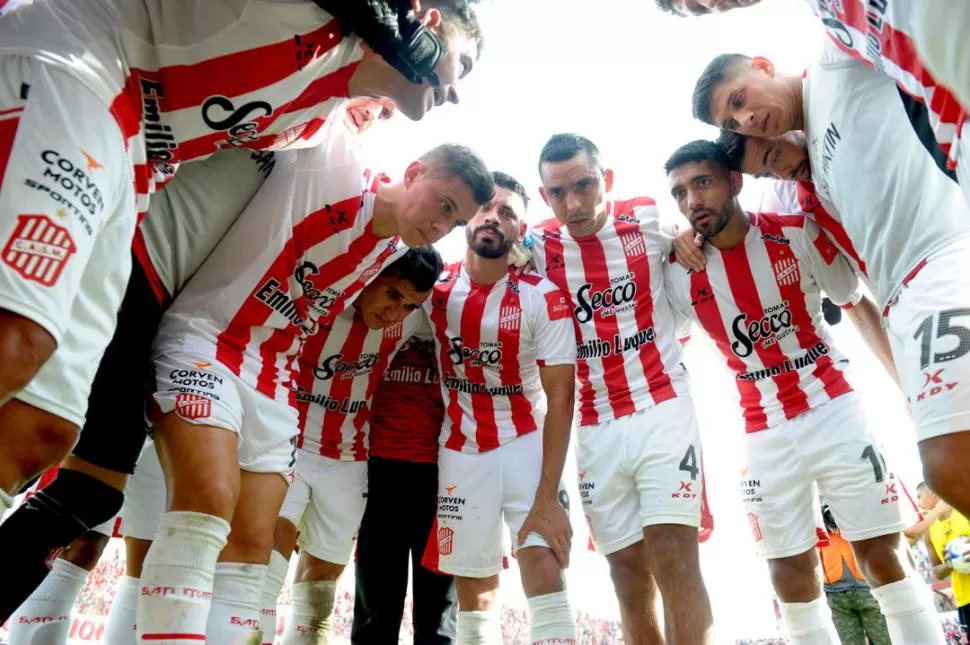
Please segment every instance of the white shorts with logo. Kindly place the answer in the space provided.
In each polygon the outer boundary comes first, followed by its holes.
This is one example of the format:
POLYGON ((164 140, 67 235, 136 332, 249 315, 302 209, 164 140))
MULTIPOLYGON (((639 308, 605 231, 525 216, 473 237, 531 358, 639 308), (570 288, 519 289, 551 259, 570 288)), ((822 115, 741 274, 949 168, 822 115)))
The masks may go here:
POLYGON ((908 400, 919 441, 953 433, 970 430, 970 283, 964 278, 970 274, 970 243, 963 241, 932 257, 907 285, 902 286, 890 304, 886 321, 894 358, 904 391, 908 400))
POLYGON ((299 545, 302 550, 317 559, 345 566, 350 560, 367 499, 367 461, 340 461, 300 449, 297 454, 296 476, 285 498, 279 515, 299 527, 299 545))
POLYGON ((289 482, 293 481, 299 418, 293 407, 270 398, 250 387, 223 365, 187 351, 177 349, 169 352, 162 348, 156 351, 154 362, 156 384, 155 401, 163 414, 174 413, 183 420, 191 424, 221 428, 232 431, 239 436, 238 452, 240 469, 260 473, 279 473, 289 482))
MULTIPOLYGON (((541 473, 542 459, 542 430, 537 430, 485 453, 464 453, 442 447, 439 452, 439 473, 437 531, 438 556, 437 569, 443 573, 473 578, 484 578, 497 575, 502 571, 504 558, 503 521, 512 537, 513 550, 519 532, 533 504, 541 473)), ((536 546, 549 548, 546 539, 531 532, 519 549, 536 546)))
POLYGON ((840 396, 781 425, 745 435, 743 445, 744 460, 740 475, 742 501, 759 554, 768 559, 790 557, 813 549, 817 542, 816 530, 820 495, 829 505, 843 535, 850 542, 899 532, 905 527, 898 502, 901 490, 894 475, 887 467, 866 416, 860 396, 854 392, 840 396))
POLYGON ((690 394, 683 391, 675 398, 628 416, 577 429, 577 460, 580 497, 596 551, 607 556, 643 539, 643 527, 659 524, 676 524, 696 527, 700 525, 703 484, 699 428, 690 394))
POLYGON ((125 498, 120 513, 122 519, 120 530, 122 536, 145 540, 154 540, 160 521, 166 510, 166 488, 163 472, 153 442, 147 441, 125 490, 125 498))
POLYGON ((132 165, 121 130, 105 105, 72 76, 27 57, 0 55, 0 308, 28 318, 47 330, 57 342, 57 350, 16 398, 83 427, 91 384, 102 356, 112 336, 131 268, 131 246, 136 220, 132 165))

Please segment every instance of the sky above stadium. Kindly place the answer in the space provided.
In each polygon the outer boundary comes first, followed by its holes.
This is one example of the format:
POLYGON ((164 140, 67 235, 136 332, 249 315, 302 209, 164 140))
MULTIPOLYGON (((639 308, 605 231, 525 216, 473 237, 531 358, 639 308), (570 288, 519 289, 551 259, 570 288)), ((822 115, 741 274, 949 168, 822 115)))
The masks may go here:
MULTIPOLYGON (((680 217, 669 195, 662 164, 673 150, 692 139, 716 137, 714 129, 691 118, 690 89, 704 66, 719 53, 736 52, 769 57, 779 70, 799 72, 811 63, 820 43, 821 30, 801 0, 767 0, 753 8, 698 19, 681 19, 661 13, 651 0, 486 0, 478 6, 487 41, 480 63, 460 91, 461 104, 436 109, 422 123, 390 123, 388 136, 373 138, 389 168, 402 167, 422 152, 447 140, 468 144, 480 152, 492 167, 511 173, 528 188, 533 198, 527 218, 533 223, 551 216, 539 197, 536 161, 543 143, 555 132, 574 131, 593 139, 616 174, 615 197, 655 196, 665 217, 680 217)), ((739 445, 743 432, 733 382, 707 339, 696 329, 687 353, 701 425, 710 500, 717 524, 712 539, 701 547, 702 568, 712 599, 719 640, 774 633, 775 624, 766 567, 757 556, 738 493, 739 445)), ((902 397, 847 321, 836 328, 836 338, 855 364, 856 378, 889 461, 911 489, 920 479, 913 431, 902 397)), ((573 503, 574 542, 568 581, 576 608, 604 617, 619 617, 605 561, 585 550, 587 528, 578 507, 574 464, 571 457, 566 476, 573 503)), ((465 251, 464 231, 457 231, 438 244, 447 261, 460 258, 465 251)), ((514 568, 502 581, 504 602, 522 606, 522 596, 514 568)), ((741 202, 749 210, 758 205, 764 185, 748 178, 741 202)))

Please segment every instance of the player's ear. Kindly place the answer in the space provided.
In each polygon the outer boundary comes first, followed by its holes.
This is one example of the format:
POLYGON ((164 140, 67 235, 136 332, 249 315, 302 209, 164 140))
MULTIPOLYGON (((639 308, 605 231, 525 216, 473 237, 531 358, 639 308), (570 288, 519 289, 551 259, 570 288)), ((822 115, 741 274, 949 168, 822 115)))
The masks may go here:
POLYGON ((612 189, 613 186, 614 174, 612 169, 609 168, 604 171, 604 184, 605 192, 609 193, 612 189))
POLYGON ((737 171, 730 171, 729 176, 732 189, 732 194, 735 198, 739 195, 743 187, 743 176, 741 172, 737 171))
POLYGON ((423 175, 425 171, 425 169, 421 161, 416 160, 410 163, 404 174, 404 186, 409 187, 423 175))
POLYGON ((761 71, 765 72, 768 76, 773 77, 775 76, 775 69, 773 64, 768 58, 757 56, 751 60, 752 67, 761 71))
POLYGON ((540 196, 541 196, 544 202, 548 207, 549 205, 549 201, 548 196, 544 187, 540 185, 539 190, 540 196))
POLYGON ((521 242, 524 238, 526 234, 528 227, 527 223, 523 220, 520 220, 519 224, 518 239, 521 242))

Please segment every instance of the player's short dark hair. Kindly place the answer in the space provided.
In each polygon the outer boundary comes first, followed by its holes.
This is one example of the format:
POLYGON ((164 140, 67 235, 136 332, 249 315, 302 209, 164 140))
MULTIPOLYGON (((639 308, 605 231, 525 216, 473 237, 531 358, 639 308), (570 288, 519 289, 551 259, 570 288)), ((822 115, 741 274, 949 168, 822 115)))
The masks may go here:
POLYGON ((665 171, 668 175, 676 169, 686 164, 705 161, 722 168, 726 171, 731 171, 732 167, 722 147, 715 142, 706 140, 695 140, 680 147, 669 157, 664 166, 665 171))
POLYGON ((520 196, 526 209, 528 208, 529 199, 525 187, 512 176, 501 171, 493 171, 492 175, 496 187, 501 187, 511 191, 520 196))
POLYGON ((726 130, 721 130, 716 143, 721 146, 730 164, 732 170, 741 171, 743 164, 747 137, 745 135, 726 130))
POLYGON ((920 481, 917 485, 915 489, 918 493, 921 489, 926 487, 926 485, 925 481, 920 481))
POLYGON ((494 194, 494 182, 490 171, 481 157, 468 147, 463 145, 447 143, 439 145, 418 158, 426 166, 428 174, 448 173, 461 179, 464 184, 470 189, 477 205, 481 206, 488 202, 494 194))
POLYGON ((679 9, 676 5, 676 0, 655 0, 658 8, 663 11, 679 17, 684 17, 692 14, 695 15, 701 15, 710 13, 710 10, 700 8, 696 11, 692 12, 686 12, 679 9))
POLYGON ((742 54, 722 54, 713 59, 703 71, 695 84, 692 97, 693 116, 700 121, 707 123, 712 123, 711 110, 711 104, 714 92, 721 83, 735 77, 740 69, 744 69, 745 64, 750 65, 751 58, 742 54))
POLYGON ((541 178, 543 164, 561 162, 571 159, 580 152, 585 152, 601 174, 605 171, 600 151, 594 143, 585 137, 574 133, 560 133, 552 136, 543 147, 540 153, 538 167, 541 178))
POLYGON ((476 13, 467 0, 423 0, 422 8, 433 8, 439 10, 442 15, 444 29, 452 28, 476 43, 476 58, 479 58, 484 47, 484 36, 476 13))
POLYGON ((401 257, 385 268, 384 273, 402 278, 411 283, 417 292, 426 292, 431 290, 443 270, 443 260, 435 248, 429 245, 420 247, 411 248, 401 257))

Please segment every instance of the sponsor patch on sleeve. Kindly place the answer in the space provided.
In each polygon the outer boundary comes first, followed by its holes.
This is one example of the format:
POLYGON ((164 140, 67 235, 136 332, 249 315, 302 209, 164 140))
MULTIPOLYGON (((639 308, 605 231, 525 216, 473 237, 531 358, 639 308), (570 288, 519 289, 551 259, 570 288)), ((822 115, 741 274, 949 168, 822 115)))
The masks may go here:
POLYGON ((555 320, 566 319, 571 316, 571 307, 565 295, 560 291, 555 291, 544 294, 546 301, 549 320, 553 321, 555 320))
POLYGON ((819 230, 814 243, 815 246, 824 261, 828 264, 832 264, 839 255, 839 251, 838 250, 829 238, 823 231, 819 230))

